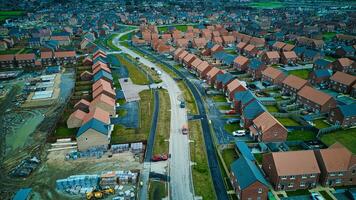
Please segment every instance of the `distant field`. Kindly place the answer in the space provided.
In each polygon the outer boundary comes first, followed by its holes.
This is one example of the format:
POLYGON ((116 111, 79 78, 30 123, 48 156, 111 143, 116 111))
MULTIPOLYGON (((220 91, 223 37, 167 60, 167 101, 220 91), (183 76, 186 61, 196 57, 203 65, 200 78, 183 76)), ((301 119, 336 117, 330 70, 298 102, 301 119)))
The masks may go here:
POLYGON ((24 14, 24 12, 22 11, 0 11, 0 22, 4 21, 9 18, 12 18, 20 16, 24 14))
POLYGON ((265 9, 271 9, 280 8, 284 6, 285 5, 281 2, 277 1, 272 1, 268 2, 252 2, 247 5, 254 8, 265 9))

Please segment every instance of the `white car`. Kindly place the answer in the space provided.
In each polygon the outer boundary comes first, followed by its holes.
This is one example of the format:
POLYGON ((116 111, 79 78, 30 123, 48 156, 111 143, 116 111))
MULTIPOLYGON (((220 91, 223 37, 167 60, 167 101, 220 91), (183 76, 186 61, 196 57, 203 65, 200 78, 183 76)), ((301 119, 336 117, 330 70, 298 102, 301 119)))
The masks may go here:
POLYGON ((315 200, 325 200, 319 193, 313 192, 311 194, 312 199, 315 200))
POLYGON ((244 130, 236 130, 238 131, 234 131, 233 134, 232 132, 233 136, 238 137, 245 136, 246 135, 246 131, 244 130))

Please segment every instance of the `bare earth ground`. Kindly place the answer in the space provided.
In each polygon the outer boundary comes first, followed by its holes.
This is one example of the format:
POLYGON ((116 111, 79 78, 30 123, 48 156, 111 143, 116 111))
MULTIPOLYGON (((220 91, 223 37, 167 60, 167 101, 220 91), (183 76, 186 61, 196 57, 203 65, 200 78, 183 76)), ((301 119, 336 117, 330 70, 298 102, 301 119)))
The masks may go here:
POLYGON ((73 196, 62 193, 55 190, 55 183, 57 179, 67 178, 69 176, 83 174, 99 174, 105 171, 124 170, 140 170, 143 166, 136 157, 136 160, 131 152, 126 152, 118 154, 114 154, 110 159, 105 153, 101 159, 93 158, 83 158, 76 160, 64 161, 65 155, 69 150, 67 151, 62 151, 50 152, 47 156, 47 160, 29 177, 25 179, 9 179, 2 181, 2 188, 12 190, 15 188, 26 187, 32 187, 36 195, 40 199, 81 199, 81 196, 73 196))

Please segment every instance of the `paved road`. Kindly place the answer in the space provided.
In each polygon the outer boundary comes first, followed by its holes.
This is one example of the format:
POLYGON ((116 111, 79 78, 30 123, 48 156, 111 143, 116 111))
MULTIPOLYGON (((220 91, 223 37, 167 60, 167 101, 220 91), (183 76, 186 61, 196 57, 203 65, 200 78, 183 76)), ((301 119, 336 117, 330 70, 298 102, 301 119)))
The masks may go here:
POLYGON ((136 48, 137 50, 150 55, 155 58, 156 61, 159 62, 172 70, 180 77, 185 81, 187 85, 190 89, 197 103, 198 108, 199 112, 202 117, 201 121, 202 125, 203 133, 208 160, 209 167, 213 181, 215 192, 218 200, 227 200, 228 198, 221 173, 220 167, 218 163, 218 159, 216 154, 212 136, 207 115, 202 97, 202 95, 198 89, 194 85, 186 76, 186 75, 181 72, 175 68, 170 64, 157 57, 149 52, 145 51, 144 52, 140 49, 136 48))
MULTIPOLYGON (((162 83, 168 91, 171 105, 171 116, 170 139, 169 151, 171 155, 169 162, 169 172, 170 176, 169 191, 169 197, 172 199, 182 199, 187 200, 194 199, 192 178, 191 173, 190 153, 188 136, 181 134, 181 127, 185 124, 187 124, 187 111, 179 107, 179 98, 182 94, 181 90, 173 79, 155 64, 137 54, 133 51, 119 44, 119 39, 125 32, 114 39, 112 42, 124 52, 134 57, 139 57, 141 63, 149 67, 152 67, 162 71, 162 83)), ((147 178, 147 172, 150 166, 149 162, 146 158, 144 165, 143 178, 147 178)), ((143 188, 139 199, 147 199, 147 188, 143 188)))

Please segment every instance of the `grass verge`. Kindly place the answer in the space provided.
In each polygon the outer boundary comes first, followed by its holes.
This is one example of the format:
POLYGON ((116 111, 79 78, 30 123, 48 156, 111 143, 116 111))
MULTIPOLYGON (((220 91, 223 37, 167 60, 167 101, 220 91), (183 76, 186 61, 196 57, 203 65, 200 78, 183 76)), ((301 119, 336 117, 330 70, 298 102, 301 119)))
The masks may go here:
POLYGON ((164 182, 160 181, 151 180, 149 183, 149 200, 154 200, 161 199, 167 196, 167 192, 166 184, 164 182))
POLYGON ((194 115, 199 113, 198 112, 198 111, 196 103, 191 92, 183 81, 178 81, 177 83, 179 87, 182 91, 184 99, 186 103, 187 107, 189 113, 194 115))
POLYGON ((168 153, 169 149, 169 143, 165 140, 169 139, 170 133, 170 128, 171 114, 170 110, 171 108, 169 95, 167 91, 162 89, 158 91, 159 93, 159 105, 160 111, 158 117, 157 127, 156 132, 154 144, 154 148, 153 150, 154 154, 168 153))
POLYGON ((121 55, 116 55, 121 64, 125 66, 127 69, 129 73, 129 75, 131 79, 134 84, 143 85, 149 84, 149 81, 146 75, 141 71, 132 63, 130 62, 121 55))
POLYGON ((192 171, 193 181, 195 193, 197 196, 201 196, 205 199, 216 199, 214 192, 211 175, 209 170, 205 148, 204 141, 202 133, 200 121, 189 121, 188 126, 189 124, 189 133, 190 139, 195 142, 190 143, 190 152, 192 160, 196 164, 192 166, 192 171))

